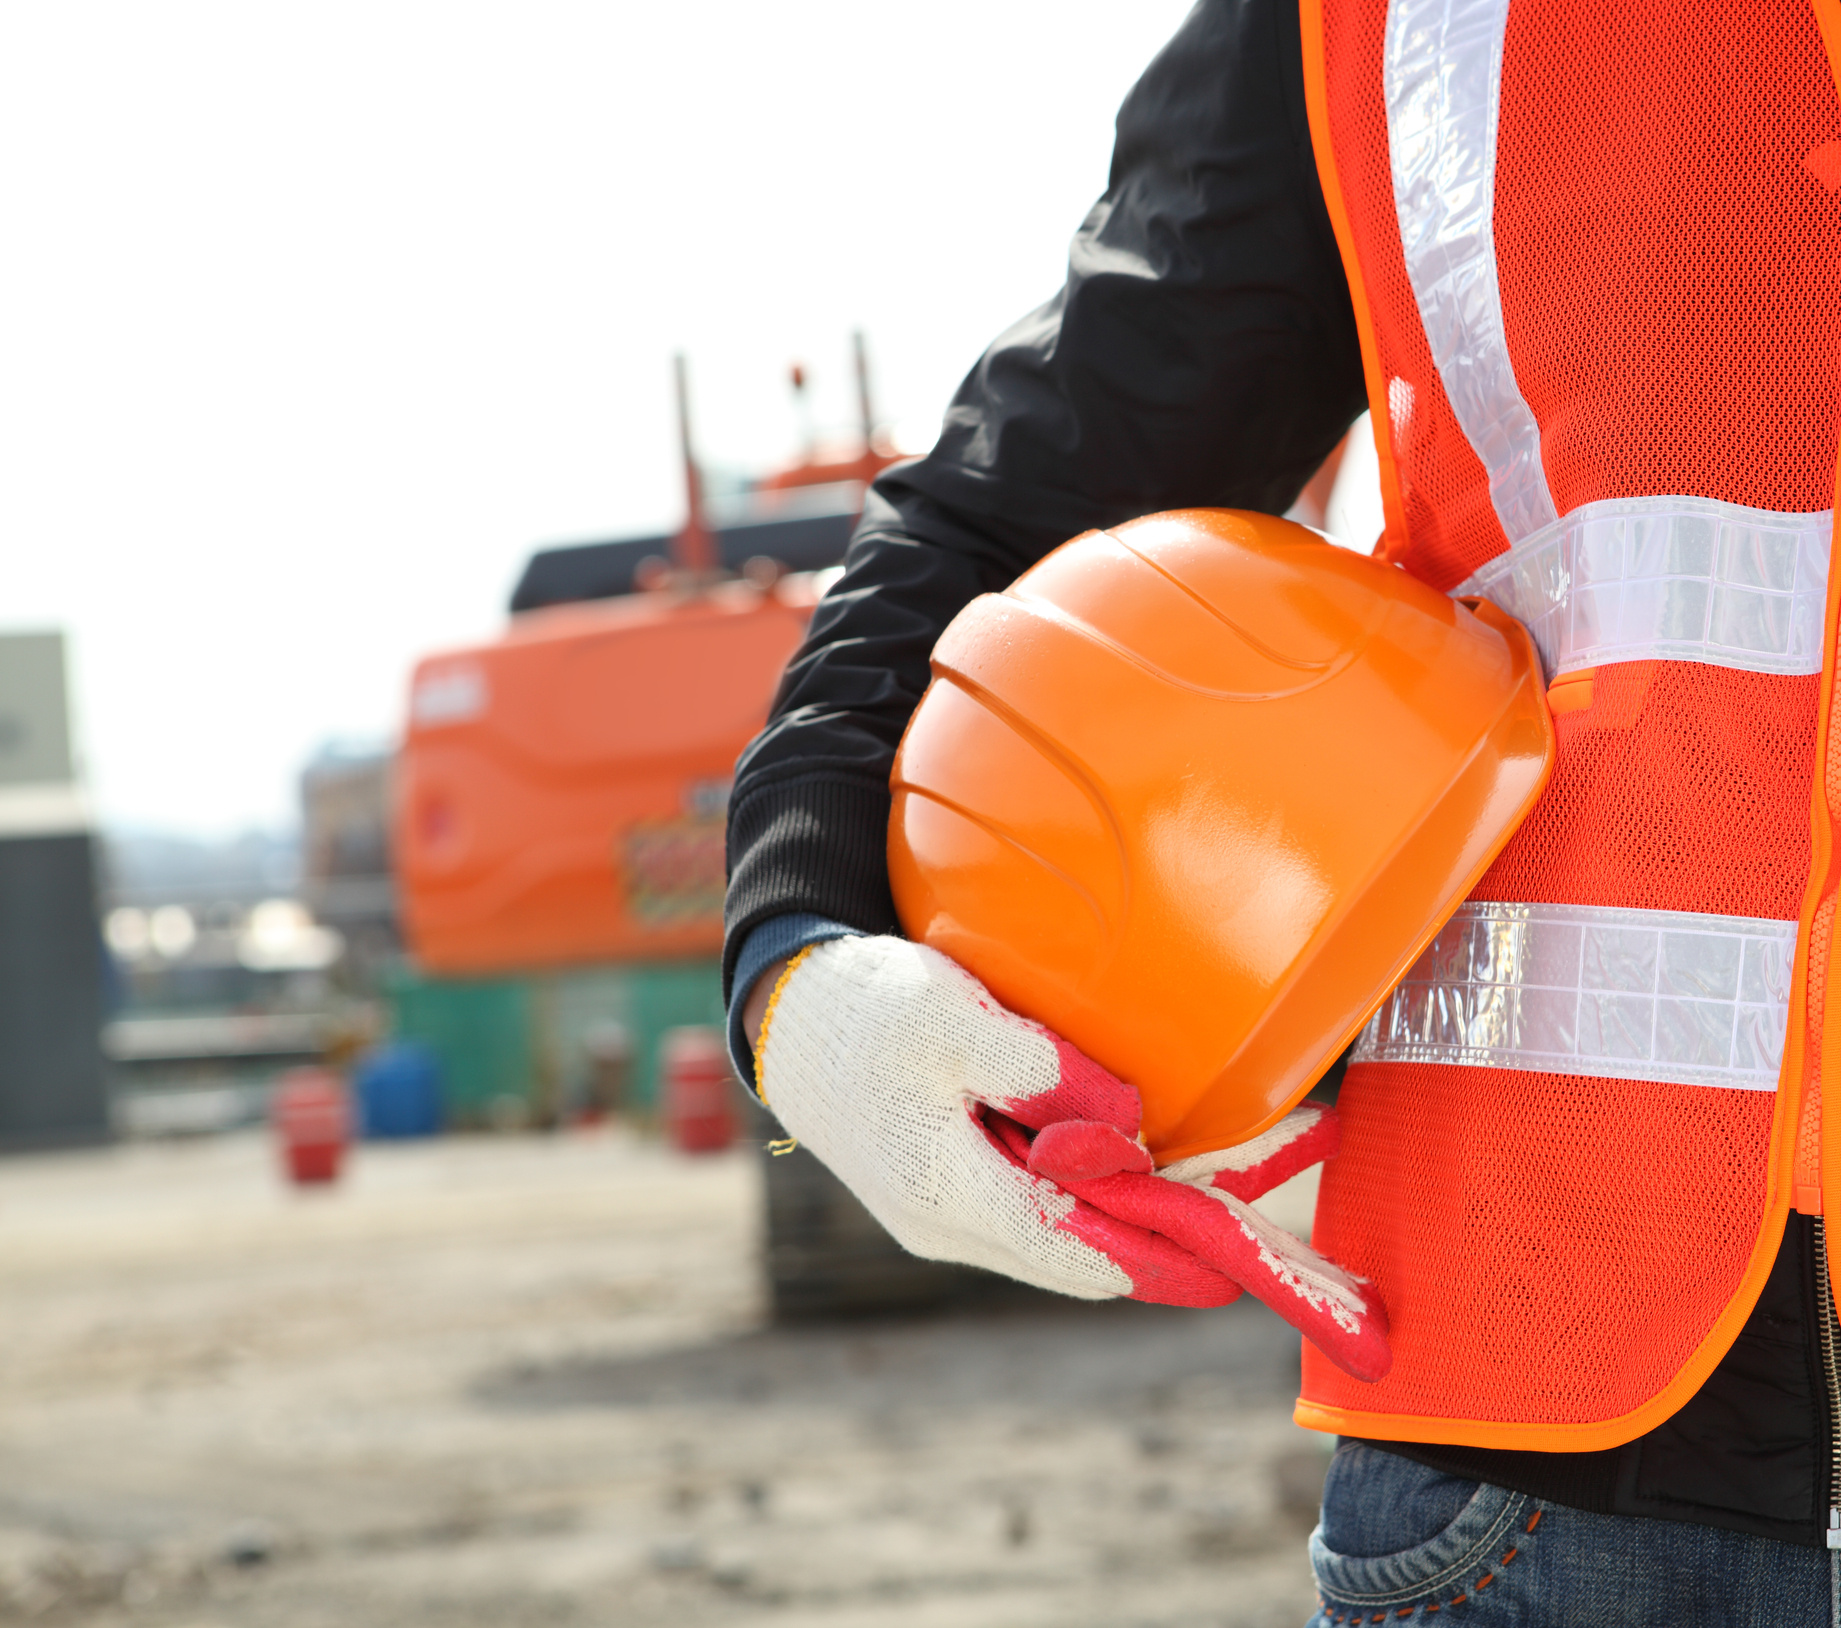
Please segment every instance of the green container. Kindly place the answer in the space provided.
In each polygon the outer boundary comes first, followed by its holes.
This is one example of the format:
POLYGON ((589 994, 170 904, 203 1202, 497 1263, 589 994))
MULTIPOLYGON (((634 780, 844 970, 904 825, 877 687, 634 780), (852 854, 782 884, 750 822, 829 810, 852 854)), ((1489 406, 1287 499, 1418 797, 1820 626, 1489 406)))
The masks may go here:
POLYGON ((529 986, 521 979, 471 980, 426 979, 412 973, 400 973, 387 986, 395 1037, 424 1043, 440 1061, 446 1124, 461 1128, 481 1128, 530 1119, 535 1100, 536 1061, 529 986))
POLYGON ((688 1025, 724 1026, 719 962, 711 960, 614 964, 495 980, 434 979, 403 971, 388 986, 395 1034, 427 1044, 443 1063, 448 1123, 465 1127, 549 1122, 586 1100, 590 1037, 613 1023, 625 1027, 634 1050, 630 1110, 642 1119, 657 1111, 661 1037, 671 1028, 688 1025))

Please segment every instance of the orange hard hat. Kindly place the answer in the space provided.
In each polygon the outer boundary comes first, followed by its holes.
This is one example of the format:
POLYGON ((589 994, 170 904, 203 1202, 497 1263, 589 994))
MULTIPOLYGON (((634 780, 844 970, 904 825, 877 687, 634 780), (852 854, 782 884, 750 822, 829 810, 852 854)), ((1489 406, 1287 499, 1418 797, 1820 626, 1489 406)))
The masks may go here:
POLYGON ((975 599, 944 632, 932 656, 933 681, 911 720, 893 767, 889 865, 904 930, 968 967, 1006 1005, 1045 1024, 1141 1091, 1146 1144, 1160 1163, 1231 1145, 1265 1130, 1310 1089, 1446 921, 1540 795, 1556 749, 1535 646, 1522 626, 1486 601, 1454 601, 1394 567, 1334 546, 1300 525, 1256 513, 1203 509, 1155 515, 1073 539, 998 594, 975 599))

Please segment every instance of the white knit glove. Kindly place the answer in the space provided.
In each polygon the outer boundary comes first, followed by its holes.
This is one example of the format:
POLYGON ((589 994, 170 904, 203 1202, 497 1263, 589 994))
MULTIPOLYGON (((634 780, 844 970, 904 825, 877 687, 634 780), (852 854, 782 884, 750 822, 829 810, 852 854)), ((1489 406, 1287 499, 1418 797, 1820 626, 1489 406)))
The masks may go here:
POLYGON ((983 1267, 1050 1290, 1089 1299, 1125 1296, 1188 1305, 1221 1305, 1238 1296, 1238 1287, 1172 1241, 1094 1210, 1024 1166, 988 1129, 980 1104, 1031 1128, 1063 1120, 1096 1121, 1136 1132, 1140 1106, 1136 1093, 1048 1031, 1003 1009, 969 973, 938 952, 891 936, 833 940, 802 951, 779 980, 755 1047, 757 1087, 786 1130, 827 1165, 906 1249, 919 1256, 983 1267))
POLYGON ((1246 1286, 1357 1377, 1376 1378, 1389 1366, 1385 1321, 1373 1292, 1252 1210, 1249 1201, 1335 1149, 1334 1114, 1309 1104, 1249 1144, 1155 1172, 1137 1136, 1142 1107, 1136 1092, 1052 1032, 1004 1009, 970 974, 936 951, 895 938, 847 938, 808 948, 780 976, 756 1046, 756 1086, 788 1131, 822 1160, 904 1246, 917 1255, 982 1267, 1081 1298, 1127 1297, 1193 1307, 1226 1304, 1246 1286))

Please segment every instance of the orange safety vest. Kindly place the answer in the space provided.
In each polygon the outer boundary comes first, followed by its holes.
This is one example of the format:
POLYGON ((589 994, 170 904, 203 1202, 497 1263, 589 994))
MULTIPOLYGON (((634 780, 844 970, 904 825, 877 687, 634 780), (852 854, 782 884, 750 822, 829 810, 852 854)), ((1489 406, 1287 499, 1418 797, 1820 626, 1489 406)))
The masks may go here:
POLYGON ((1365 1386, 1305 1348, 1300 1424, 1370 1438, 1574 1452, 1615 1446, 1659 1424, 1693 1395, 1738 1335, 1770 1271, 1790 1211, 1841 1208, 1841 1110, 1823 1120, 1821 1083, 1841 1102, 1841 1001, 1825 1003, 1840 863, 1841 741, 1830 751, 1838 573, 1830 569, 1841 354, 1841 0, 1301 0, 1308 105, 1318 167, 1354 297, 1383 475, 1386 556, 1441 590, 1493 600, 1531 627, 1546 665, 1560 749, 1554 781, 1528 821, 1362 1036, 1342 1092, 1343 1152, 1324 1169, 1314 1242, 1376 1283, 1391 1314, 1395 1367, 1365 1386))

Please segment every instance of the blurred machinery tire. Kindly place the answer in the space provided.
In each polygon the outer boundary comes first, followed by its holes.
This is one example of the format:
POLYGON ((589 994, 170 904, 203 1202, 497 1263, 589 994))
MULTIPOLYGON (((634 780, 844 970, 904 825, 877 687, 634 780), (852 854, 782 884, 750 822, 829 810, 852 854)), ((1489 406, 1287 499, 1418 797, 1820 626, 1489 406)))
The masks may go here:
POLYGON ((1042 1300, 1043 1292, 976 1269, 922 1259, 905 1251, 836 1177, 803 1146, 775 1154, 767 1149, 784 1132, 746 1091, 748 1136, 762 1152, 766 1214, 764 1262, 775 1324, 916 1314, 970 1301, 981 1303, 1042 1300))

